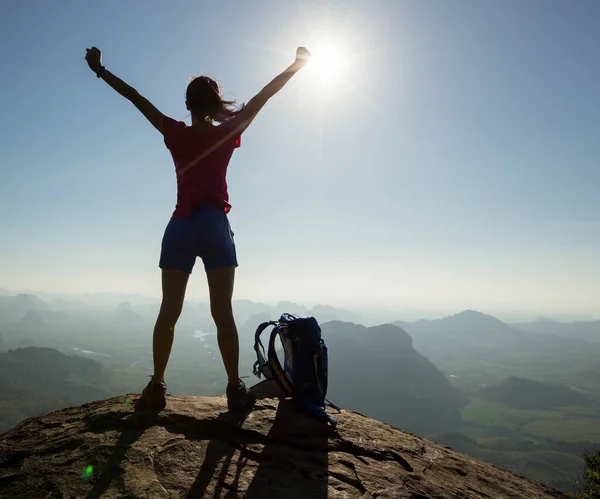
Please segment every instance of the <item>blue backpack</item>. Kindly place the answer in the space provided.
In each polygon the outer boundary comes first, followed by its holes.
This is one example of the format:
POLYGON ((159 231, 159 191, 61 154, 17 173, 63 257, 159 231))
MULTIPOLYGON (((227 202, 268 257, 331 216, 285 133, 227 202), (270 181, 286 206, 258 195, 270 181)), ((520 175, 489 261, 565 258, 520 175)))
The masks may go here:
POLYGON ((279 320, 262 323, 256 330, 254 347, 257 357, 253 371, 258 378, 264 375, 267 380, 275 380, 287 398, 291 396, 301 410, 319 419, 335 425, 336 421, 326 413, 325 407, 330 406, 340 410, 326 399, 328 379, 328 357, 327 348, 321 336, 321 329, 315 318, 300 315, 284 313, 279 320), (266 355, 260 336, 268 326, 273 326, 266 355), (276 351, 275 342, 279 335, 284 351, 284 361, 283 368, 279 360, 276 351))

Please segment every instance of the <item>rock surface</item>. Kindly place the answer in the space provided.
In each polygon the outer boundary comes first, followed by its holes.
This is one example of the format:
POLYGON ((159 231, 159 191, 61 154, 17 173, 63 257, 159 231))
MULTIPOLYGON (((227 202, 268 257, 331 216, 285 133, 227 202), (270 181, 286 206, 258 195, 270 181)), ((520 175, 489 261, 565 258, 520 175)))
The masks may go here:
POLYGON ((353 412, 345 411, 335 416, 339 424, 336 430, 296 412, 291 400, 261 399, 241 423, 232 421, 223 398, 169 396, 166 410, 157 415, 136 413, 133 406, 137 395, 129 395, 60 410, 26 420, 0 437, 0 497, 33 499, 63 497, 165 498, 191 497, 267 499, 318 498, 414 498, 557 498, 566 496, 545 486, 473 459, 446 448, 353 412))

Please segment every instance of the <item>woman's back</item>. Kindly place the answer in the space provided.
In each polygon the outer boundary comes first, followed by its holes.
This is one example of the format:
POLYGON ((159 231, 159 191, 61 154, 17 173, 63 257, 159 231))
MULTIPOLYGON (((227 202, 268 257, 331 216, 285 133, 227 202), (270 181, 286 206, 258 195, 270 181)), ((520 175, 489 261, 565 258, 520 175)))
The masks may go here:
POLYGON ((189 127, 184 123, 165 117, 163 123, 163 129, 164 141, 172 156, 177 174, 177 204, 172 218, 184 218, 189 216, 194 206, 201 202, 211 202, 221 205, 227 213, 231 207, 227 189, 226 174, 230 159, 235 149, 241 145, 241 138, 237 130, 235 117, 217 126, 205 126, 201 130, 194 127, 189 127))

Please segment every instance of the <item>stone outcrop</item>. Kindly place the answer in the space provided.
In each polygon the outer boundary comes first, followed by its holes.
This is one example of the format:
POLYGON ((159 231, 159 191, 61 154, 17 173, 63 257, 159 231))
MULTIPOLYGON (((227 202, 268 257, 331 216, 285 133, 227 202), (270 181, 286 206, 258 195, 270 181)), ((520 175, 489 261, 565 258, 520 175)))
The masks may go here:
POLYGON ((418 499, 433 498, 557 498, 566 496, 548 487, 470 458, 447 448, 351 411, 335 415, 339 426, 335 429, 297 412, 290 400, 262 399, 257 402, 252 412, 236 420, 226 411, 225 398, 169 396, 167 408, 159 414, 135 413, 134 405, 137 395, 129 395, 60 410, 27 420, 0 436, 0 496, 8 498, 153 498, 204 497, 277 499, 342 498, 418 499))

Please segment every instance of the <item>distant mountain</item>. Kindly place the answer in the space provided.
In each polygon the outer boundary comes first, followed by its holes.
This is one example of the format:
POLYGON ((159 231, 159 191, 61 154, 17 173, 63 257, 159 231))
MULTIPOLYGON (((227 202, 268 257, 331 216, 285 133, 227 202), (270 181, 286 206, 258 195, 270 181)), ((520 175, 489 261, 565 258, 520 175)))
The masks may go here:
POLYGON ((410 323, 397 321, 393 323, 408 332, 414 340, 415 348, 430 359, 443 370, 459 361, 468 361, 485 362, 498 359, 507 350, 513 349, 525 338, 525 333, 491 316, 473 310, 468 310, 454 315, 434 320, 421 320, 410 323))
POLYGON ((79 404, 93 400, 105 398, 111 395, 110 384, 110 374, 96 361, 80 357, 67 355, 51 348, 30 347, 0 352, 0 432, 5 431, 25 418, 55 409, 79 404))
POLYGON ((349 310, 337 308, 327 305, 315 305, 311 311, 311 314, 318 318, 321 323, 332 321, 340 321, 358 323, 362 322, 361 316, 358 314, 349 310))
POLYGON ((323 336, 329 348, 329 386, 328 397, 334 402, 413 432, 425 435, 456 427, 461 421, 459 409, 468 401, 430 361, 413 348, 411 337, 403 330, 392 325, 383 325, 369 328, 351 323, 336 321, 322 324, 323 336))
MULTIPOLYGON (((80 301, 90 304, 101 305, 109 305, 125 301, 129 302, 134 305, 137 306, 160 301, 160 299, 139 294, 115 293, 105 293, 99 292, 97 293, 86 293, 68 298, 75 298, 80 301)), ((64 295, 63 298, 67 298, 64 295)))
POLYGON ((491 316, 469 310, 455 315, 435 320, 422 320, 410 323, 394 322, 412 336, 415 348, 433 362, 437 367, 450 376, 453 383, 468 393, 476 392, 486 385, 497 384, 509 376, 517 376, 555 382, 572 383, 579 389, 585 389, 588 394, 598 397, 599 393, 577 381, 578 374, 593 366, 600 357, 600 345, 591 343, 579 338, 554 334, 525 331, 491 316))
POLYGON ((263 303, 254 302, 249 300, 233 300, 233 308, 236 319, 241 324, 245 323, 252 315, 267 313, 271 314, 274 307, 263 303))
POLYGON ((46 330, 48 325, 65 325, 69 320, 69 316, 66 314, 61 312, 28 310, 25 314, 19 321, 15 321, 25 330, 29 332, 34 331, 40 332, 46 330))
POLYGON ((119 303, 116 309, 111 322, 111 326, 116 328, 119 330, 133 330, 138 331, 150 327, 151 325, 147 319, 133 309, 131 303, 127 301, 124 301, 119 303))
POLYGON ((496 318, 479 312, 468 310, 455 315, 435 320, 422 320, 411 323, 395 322, 398 327, 403 327, 413 338, 417 349, 426 355, 436 359, 456 355, 476 355, 480 358, 503 356, 507 352, 530 355, 541 355, 559 351, 565 355, 576 353, 595 347, 584 340, 574 337, 569 338, 551 333, 533 333, 505 323, 496 318))
POLYGON ((420 320, 412 323, 394 322, 398 327, 402 327, 411 333, 416 342, 422 338, 459 341, 482 346, 495 346, 512 341, 523 336, 523 332, 505 323, 494 317, 472 310, 467 310, 454 315, 434 320, 420 320))
POLYGON ((320 324, 333 321, 360 322, 360 317, 358 314, 346 309, 333 307, 328 305, 315 305, 312 309, 296 303, 285 301, 281 301, 274 307, 263 304, 251 302, 247 300, 234 301, 234 311, 236 319, 241 330, 245 332, 252 331, 253 333, 262 322, 279 319, 283 313, 289 313, 312 316, 316 317, 320 324))
POLYGON ((519 409, 532 409, 543 410, 566 406, 585 406, 590 404, 589 399, 579 392, 565 386, 549 384, 534 380, 516 377, 508 377, 501 384, 487 387, 480 391, 479 395, 489 401, 500 403, 519 409))
POLYGON ((47 303, 43 301, 36 296, 31 294, 20 294, 9 298, 9 304, 13 307, 18 308, 25 311, 34 310, 46 310, 48 307, 47 303))
POLYGON ((54 324, 54 323, 59 324, 63 324, 69 321, 70 317, 68 313, 63 312, 45 311, 46 312, 41 312, 41 316, 44 322, 54 324))
POLYGON ((515 324, 514 326, 522 330, 532 332, 558 335, 568 337, 576 338, 595 343, 600 343, 600 321, 579 321, 567 323, 544 319, 540 319, 535 322, 515 324))
POLYGON ((28 310, 24 317, 19 321, 21 325, 26 327, 30 329, 42 327, 45 324, 40 313, 33 310, 28 310))
POLYGON ((131 302, 127 301, 123 301, 118 304, 117 309, 117 314, 119 314, 123 312, 128 312, 132 310, 131 302))
MULTIPOLYGON (((288 301, 283 300, 278 302, 273 311, 273 312, 277 317, 274 318, 279 318, 280 315, 284 313, 291 313, 309 315, 311 312, 311 310, 305 306, 300 304, 288 301)), ((322 322, 319 317, 318 319, 321 323, 322 322)))
POLYGON ((247 321, 241 325, 240 330, 246 333, 254 334, 258 326, 261 324, 275 319, 270 312, 265 311, 261 313, 255 314, 249 317, 247 321))
POLYGON ((31 294, 21 294, 14 296, 0 296, 0 322, 8 322, 19 321, 24 318, 28 312, 38 312, 50 309, 49 308, 48 304, 31 294))
MULTIPOLYGON (((209 306, 203 303, 189 302, 185 302, 182 313, 177 324, 177 328, 181 330, 186 328, 199 329, 203 330, 208 329, 214 329, 214 322, 212 318, 209 306)), ((152 311, 148 310, 145 317, 150 318, 153 326, 159 311, 159 307, 156 307, 156 309, 152 311)))
POLYGON ((145 319, 139 314, 131 310, 124 310, 120 312, 115 320, 115 325, 121 328, 139 328, 146 327, 147 324, 145 319))

